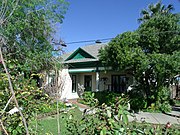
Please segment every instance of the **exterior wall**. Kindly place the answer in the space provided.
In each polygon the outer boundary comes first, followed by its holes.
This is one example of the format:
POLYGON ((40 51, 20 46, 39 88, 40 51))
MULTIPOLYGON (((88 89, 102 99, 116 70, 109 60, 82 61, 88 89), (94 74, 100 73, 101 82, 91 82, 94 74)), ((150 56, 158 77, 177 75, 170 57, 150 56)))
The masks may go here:
MULTIPOLYGON (((96 72, 92 72, 78 73, 68 73, 68 69, 64 69, 61 74, 61 79, 64 78, 65 85, 63 89, 61 99, 65 99, 64 98, 68 99, 72 99, 79 98, 78 93, 78 84, 85 86, 84 85, 84 80, 85 80, 84 76, 87 75, 91 75, 92 77, 92 91, 96 91, 97 86, 96 82, 97 82, 96 76, 97 76, 96 72), (72 75, 76 75, 76 92, 72 92, 72 75), (65 76, 67 77, 64 77, 65 76)), ((133 80, 131 76, 127 74, 118 72, 111 72, 113 71, 106 72, 103 71, 99 72, 99 85, 98 83, 99 89, 97 90, 102 91, 111 91, 112 79, 112 75, 118 75, 125 76, 129 78, 127 82, 126 87, 127 89, 133 82, 133 80)))
MULTIPOLYGON (((124 73, 118 72, 111 72, 113 71, 107 72, 101 71, 99 74, 99 80, 98 89, 99 87, 98 91, 111 91, 112 79, 112 75, 119 75, 127 77, 128 79, 126 86, 127 88, 131 85, 133 84, 133 80, 132 76, 129 75, 124 73)), ((96 72, 89 72, 85 73, 71 73, 71 75, 76 75, 77 80, 76 81, 76 89, 78 92, 78 84, 85 86, 84 85, 84 76, 87 75, 92 75, 92 91, 97 91, 96 88, 97 88, 96 79, 96 72)))
POLYGON ((62 81, 60 83, 64 86, 59 88, 61 88, 60 92, 62 89, 61 96, 60 98, 63 100, 66 99, 75 99, 80 97, 78 96, 77 92, 73 93, 72 90, 72 80, 68 72, 68 69, 62 69, 64 70, 60 71, 60 77, 59 77, 60 79, 58 80, 62 81))
POLYGON ((96 88, 96 78, 94 77, 96 77, 94 72, 88 72, 86 73, 72 73, 69 75, 76 75, 77 79, 76 83, 76 87, 77 89, 75 90, 78 90, 78 84, 85 86, 84 85, 84 76, 87 75, 92 75, 92 90, 93 92, 96 88))

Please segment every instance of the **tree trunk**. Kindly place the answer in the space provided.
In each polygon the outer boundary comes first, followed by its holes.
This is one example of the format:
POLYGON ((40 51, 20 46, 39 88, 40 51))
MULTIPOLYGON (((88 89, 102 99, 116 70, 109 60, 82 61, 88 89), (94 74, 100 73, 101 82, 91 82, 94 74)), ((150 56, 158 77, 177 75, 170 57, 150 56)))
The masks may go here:
POLYGON ((147 102, 147 107, 151 105, 151 97, 150 99, 151 94, 150 89, 150 85, 148 81, 149 77, 149 76, 146 72, 145 74, 145 89, 147 100, 146 98, 147 102))

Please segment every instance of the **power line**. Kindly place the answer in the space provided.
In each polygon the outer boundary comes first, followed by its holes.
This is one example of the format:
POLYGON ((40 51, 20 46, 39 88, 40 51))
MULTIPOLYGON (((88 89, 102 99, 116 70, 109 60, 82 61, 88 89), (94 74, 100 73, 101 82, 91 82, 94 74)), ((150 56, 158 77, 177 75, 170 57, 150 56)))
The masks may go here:
MULTIPOLYGON (((84 43, 93 42, 100 43, 102 41, 112 40, 114 38, 101 38, 103 39, 98 39, 94 40, 96 39, 90 40, 84 40, 80 41, 66 42, 68 43, 64 42, 60 43, 55 43, 55 45, 66 45, 73 44, 84 43)), ((158 34, 173 33, 178 34, 176 35, 180 34, 180 31, 162 31, 164 32, 159 32, 147 33, 150 34, 154 34, 154 35, 158 34)), ((137 33, 137 35, 144 36, 148 34, 145 34, 137 33)))
POLYGON ((92 40, 88 40, 78 41, 72 42, 68 42, 65 44, 71 44, 80 43, 93 42, 99 41, 103 41, 107 40, 105 41, 110 40, 114 38, 102 38, 104 39, 92 40))

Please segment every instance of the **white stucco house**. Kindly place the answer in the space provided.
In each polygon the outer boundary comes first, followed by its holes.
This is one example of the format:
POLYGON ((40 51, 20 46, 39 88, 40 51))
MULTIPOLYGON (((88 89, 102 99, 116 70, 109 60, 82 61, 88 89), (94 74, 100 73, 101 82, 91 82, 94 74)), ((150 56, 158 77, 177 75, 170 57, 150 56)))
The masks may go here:
POLYGON ((61 78, 64 79, 65 84, 63 89, 61 98, 72 99, 79 98, 78 89, 78 85, 84 86, 86 92, 87 91, 110 91, 122 93, 127 91, 128 86, 129 86, 133 83, 133 79, 131 75, 127 73, 123 72, 115 71, 111 70, 111 68, 105 70, 105 67, 103 67, 98 57, 99 50, 107 45, 106 43, 96 43, 98 44, 94 44, 81 47, 70 53, 65 54, 62 56, 63 62, 66 68, 64 68, 61 72, 61 78))

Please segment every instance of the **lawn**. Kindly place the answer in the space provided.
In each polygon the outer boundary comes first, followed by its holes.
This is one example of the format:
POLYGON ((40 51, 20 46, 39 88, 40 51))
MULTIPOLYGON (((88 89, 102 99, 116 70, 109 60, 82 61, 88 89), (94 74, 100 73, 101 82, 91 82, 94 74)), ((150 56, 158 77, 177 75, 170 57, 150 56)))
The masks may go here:
MULTIPOLYGON (((37 134, 40 135, 47 135, 45 134, 52 135, 56 135, 58 134, 57 119, 56 120, 57 116, 58 115, 52 115, 54 116, 49 116, 41 119, 37 121, 37 132, 38 130, 37 134)), ((66 125, 66 121, 72 113, 72 115, 73 115, 75 119, 81 119, 82 115, 82 112, 77 108, 73 109, 72 109, 66 113, 60 113, 59 122, 60 120, 60 129, 61 135, 64 135, 68 134, 66 132, 67 129, 66 127, 67 123, 66 125)), ((36 124, 36 122, 33 122, 32 125, 34 128, 36 124)))

